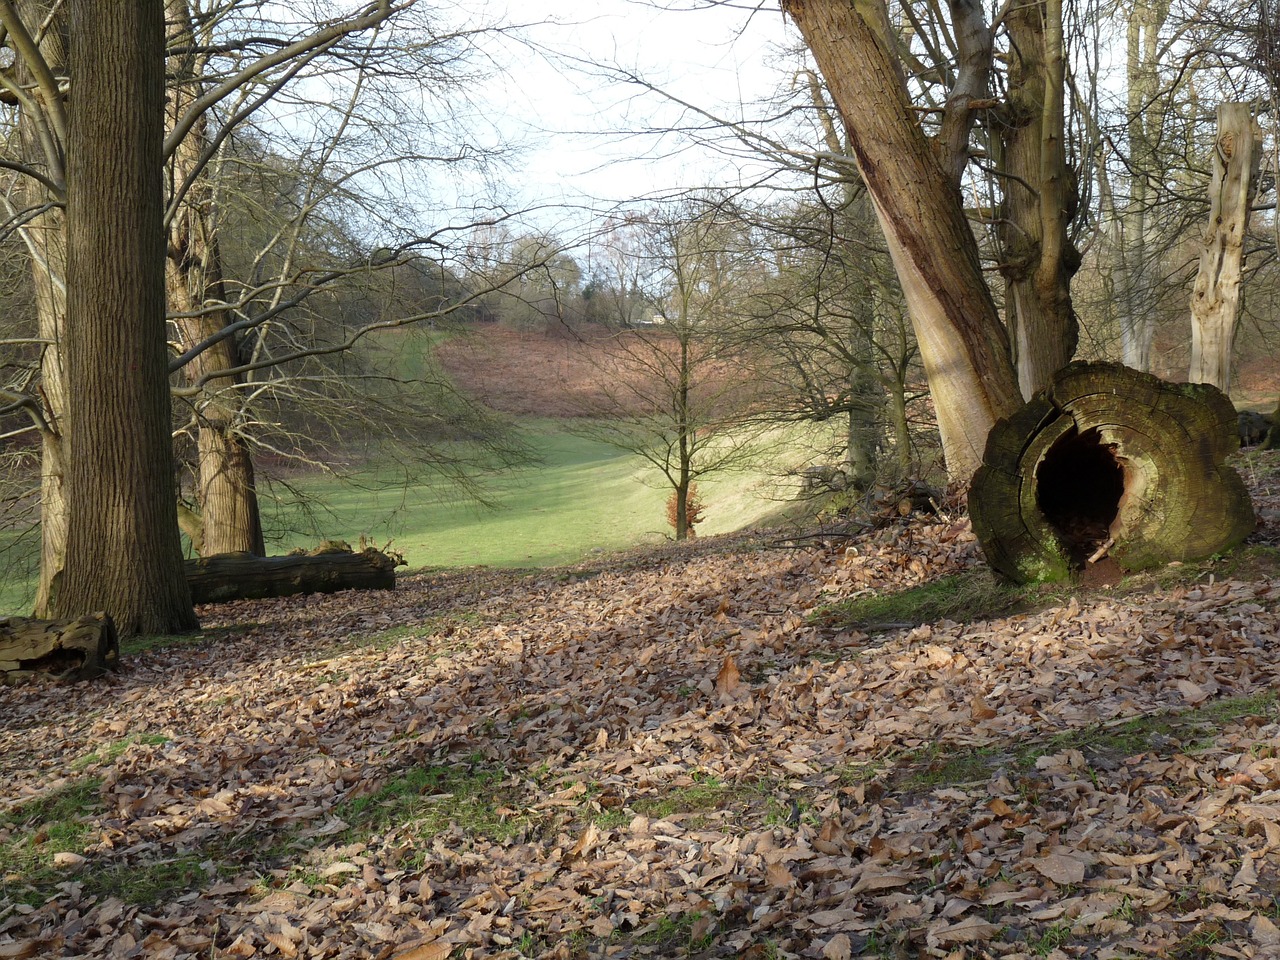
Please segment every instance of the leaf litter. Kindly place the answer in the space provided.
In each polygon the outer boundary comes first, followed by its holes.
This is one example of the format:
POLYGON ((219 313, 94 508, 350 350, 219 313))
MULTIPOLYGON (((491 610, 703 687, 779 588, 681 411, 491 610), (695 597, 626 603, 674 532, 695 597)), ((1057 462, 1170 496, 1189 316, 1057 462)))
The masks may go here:
MULTIPOLYGON (((981 563, 966 522, 913 517, 835 549, 777 551, 745 538, 635 555, 590 570, 519 573, 482 569, 403 576, 396 591, 235 603, 202 609, 206 641, 149 649, 94 685, 8 688, 0 721, 0 885, 0 957, 353 958, 725 956, 744 957, 1280 957, 1280 626, 1274 576, 1181 583, 1122 596, 1078 592, 1047 609, 968 623, 942 621, 869 636, 808 616, 824 602, 928 581, 981 563), (54 850, 25 811, 84 782, 98 785, 74 848, 54 850)), ((1274 473, 1264 473, 1254 498, 1273 507, 1274 473)))

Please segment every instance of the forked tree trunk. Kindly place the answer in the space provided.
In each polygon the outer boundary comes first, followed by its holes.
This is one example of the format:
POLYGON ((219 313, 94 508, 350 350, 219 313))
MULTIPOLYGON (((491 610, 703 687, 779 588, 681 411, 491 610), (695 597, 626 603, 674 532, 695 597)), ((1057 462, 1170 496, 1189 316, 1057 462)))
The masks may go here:
POLYGON ((1254 512, 1242 479, 1224 460, 1238 448, 1236 410, 1220 390, 1204 384, 1172 384, 1116 364, 1074 362, 1058 374, 1048 388, 994 428, 968 497, 974 531, 991 566, 1001 576, 1018 583, 1068 579, 1108 555, 1123 570, 1135 570, 1172 561, 1206 557, 1236 545, 1255 528, 1254 512))
POLYGON ((1192 329, 1192 353, 1189 381, 1209 383, 1226 392, 1230 391, 1232 354, 1241 298, 1241 278, 1251 199, 1261 159, 1261 141, 1249 104, 1225 103, 1218 106, 1218 133, 1212 160, 1209 224, 1205 231, 1191 303, 1192 329))
POLYGON ((1078 327, 1070 296, 1070 283, 1081 258, 1068 236, 1068 226, 1078 204, 1074 182, 1066 161, 1063 102, 1065 57, 1060 0, 1012 6, 1006 21, 1013 47, 1009 72, 1009 92, 1000 155, 1004 195, 1002 239, 1004 249, 1001 270, 1006 282, 1006 315, 1022 397, 1028 398, 1048 384, 1055 373, 1071 360, 1078 341, 1078 327))
MULTIPOLYGON (((953 479, 966 481, 979 464, 985 438, 995 421, 1017 409, 1021 401, 1011 361, 1009 343, 982 275, 976 240, 964 213, 954 156, 949 170, 939 148, 923 133, 908 103, 902 76, 887 47, 882 3, 851 4, 846 0, 784 0, 782 5, 800 30, 830 88, 833 99, 848 128, 851 150, 874 206, 901 283, 935 405, 948 471, 953 479)), ((943 132, 949 143, 961 141, 962 123, 949 123, 943 132)), ((949 118, 963 116, 964 103, 949 118)))
POLYGON ((66 566, 55 603, 61 617, 104 611, 112 615, 121 634, 183 632, 198 627, 185 581, 175 511, 165 315, 162 169, 164 54, 162 0, 104 4, 96 0, 70 0, 70 67, 77 84, 68 137, 68 282, 67 363, 71 424, 67 487, 70 516, 66 566))

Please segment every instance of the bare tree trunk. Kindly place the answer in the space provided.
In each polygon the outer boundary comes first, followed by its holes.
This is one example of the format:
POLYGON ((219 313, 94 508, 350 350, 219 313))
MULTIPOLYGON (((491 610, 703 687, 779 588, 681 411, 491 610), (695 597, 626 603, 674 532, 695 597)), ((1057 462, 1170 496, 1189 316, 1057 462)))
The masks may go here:
MULTIPOLYGON (((964 213, 954 161, 949 170, 912 115, 899 69, 873 25, 844 0, 783 0, 782 6, 801 31, 831 89, 832 96, 848 128, 853 156, 871 197, 903 289, 936 408, 948 472, 954 480, 967 481, 980 462, 987 435, 996 420, 1013 412, 1022 403, 1011 362, 1008 340, 982 275, 976 241, 964 213)), ((868 4, 872 18, 883 4, 868 4)))
POLYGON ((1165 123, 1163 104, 1158 97, 1159 83, 1160 33, 1170 12, 1170 0, 1137 0, 1129 10, 1126 31, 1127 67, 1127 114, 1126 121, 1128 197, 1121 210, 1113 210, 1112 255, 1115 259, 1116 281, 1116 307, 1119 312, 1123 359, 1126 366, 1148 373, 1155 324, 1151 303, 1153 269, 1151 259, 1157 254, 1157 238, 1151 209, 1153 198, 1152 178, 1157 175, 1156 146, 1163 138, 1165 123))
POLYGON ((101 610, 115 618, 120 634, 181 632, 198 627, 183 570, 174 500, 165 318, 162 168, 164 61, 162 0, 102 4, 96 0, 70 0, 70 67, 77 84, 68 134, 68 258, 67 381, 72 404, 67 489, 70 518, 66 565, 56 603, 60 616, 73 617, 101 610))
POLYGON ((1007 20, 1013 55, 1002 157, 1005 176, 1002 272, 1007 285, 1006 312, 1022 396, 1028 398, 1048 384, 1055 373, 1071 360, 1078 341, 1078 326, 1070 295, 1070 281, 1081 261, 1068 236, 1068 226, 1078 203, 1074 181, 1067 164, 1064 148, 1064 57, 1061 0, 1011 7, 1007 20))
POLYGON ((1225 103, 1218 106, 1218 130, 1209 189, 1210 207, 1209 225, 1205 232, 1191 304, 1192 326, 1192 353, 1189 381, 1213 384, 1225 393, 1230 391, 1232 352, 1240 306, 1245 234, 1248 226, 1250 202, 1261 159, 1261 141, 1248 103, 1225 103))
MULTIPOLYGON (((35 305, 39 337, 46 342, 41 358, 41 556, 35 608, 36 617, 49 617, 65 560, 68 518, 64 486, 66 464, 67 397, 63 350, 66 316, 66 250, 65 217, 54 191, 32 178, 22 178, 18 196, 24 211, 39 211, 21 229, 21 236, 31 256, 35 305)), ((47 104, 35 97, 19 111, 18 132, 24 162, 56 184, 62 180, 62 149, 52 111, 61 104, 47 104)), ((66 73, 67 54, 63 27, 65 12, 52 17, 48 0, 21 0, 13 8, 19 22, 6 24, 11 32, 43 23, 48 27, 38 35, 38 52, 52 74, 66 73)), ((14 60, 19 82, 25 89, 40 90, 31 65, 22 57, 14 60)))
MULTIPOLYGON (((236 339, 228 336, 197 355, 183 371, 188 382, 197 383, 209 377, 193 400, 197 437, 198 474, 196 495, 200 510, 202 546, 197 551, 208 555, 242 552, 265 555, 252 458, 247 441, 238 429, 243 419, 237 388, 243 378, 212 376, 239 364, 236 339)), ((181 350, 185 351, 211 337, 230 323, 227 311, 216 306, 226 302, 209 179, 198 175, 207 142, 203 118, 195 123, 174 151, 169 171, 169 195, 186 190, 169 226, 166 268, 168 301, 181 350)), ((171 130, 203 92, 203 64, 197 53, 188 0, 165 0, 170 44, 180 52, 167 58, 171 84, 167 104, 167 129, 171 130)))

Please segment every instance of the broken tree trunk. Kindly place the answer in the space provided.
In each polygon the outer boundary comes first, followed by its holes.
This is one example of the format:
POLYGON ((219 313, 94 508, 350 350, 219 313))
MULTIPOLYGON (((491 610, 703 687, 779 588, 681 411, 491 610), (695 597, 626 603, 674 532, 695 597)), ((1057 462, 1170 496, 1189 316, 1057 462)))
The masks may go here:
POLYGON ((297 555, 262 557, 247 553, 222 554, 186 561, 186 575, 194 603, 210 603, 241 599, 257 599, 309 593, 328 593, 351 589, 394 589, 396 560, 377 550, 367 549, 357 553, 348 551, 326 552, 315 555, 297 555))
POLYGON ((119 654, 117 632, 112 618, 102 612, 68 620, 44 620, 13 617, 0 620, 0 671, 7 680, 29 679, 40 673, 64 679, 91 679, 117 667, 119 654))
POLYGON ((1236 410, 1219 390, 1206 384, 1172 384, 1114 363, 1072 363, 1014 415, 997 423, 989 436, 982 466, 975 474, 968 500, 974 530, 990 565, 1000 576, 1019 583, 1068 579, 1108 555, 1122 570, 1136 570, 1172 561, 1202 558, 1236 545, 1255 528, 1253 508, 1241 478, 1224 461, 1238 447, 1236 410))

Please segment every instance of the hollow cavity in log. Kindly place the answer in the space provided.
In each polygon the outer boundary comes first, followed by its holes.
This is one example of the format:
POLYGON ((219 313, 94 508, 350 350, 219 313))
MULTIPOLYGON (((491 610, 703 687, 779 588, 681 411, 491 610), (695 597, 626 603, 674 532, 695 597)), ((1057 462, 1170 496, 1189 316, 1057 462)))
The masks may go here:
POLYGON ((1172 384, 1115 363, 1073 363, 1060 372, 1046 389, 993 429, 968 497, 974 530, 993 569, 1002 577, 1019 583, 1068 579, 1106 556, 1127 572, 1177 560, 1200 559, 1236 545, 1255 528, 1254 514, 1244 483, 1224 461, 1238 447, 1235 409, 1221 392, 1207 384, 1172 384))
POLYGON ((1125 489, 1125 473, 1115 444, 1104 443, 1098 428, 1081 432, 1073 427, 1052 445, 1036 469, 1036 490, 1039 508, 1052 529, 1057 533, 1075 566, 1082 566, 1111 535, 1125 489))

